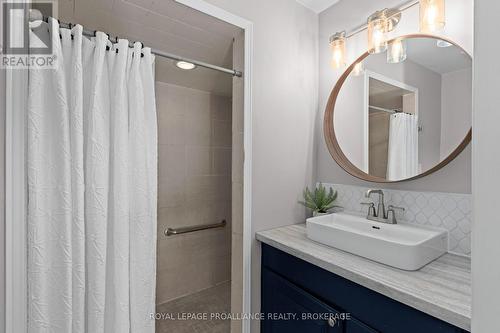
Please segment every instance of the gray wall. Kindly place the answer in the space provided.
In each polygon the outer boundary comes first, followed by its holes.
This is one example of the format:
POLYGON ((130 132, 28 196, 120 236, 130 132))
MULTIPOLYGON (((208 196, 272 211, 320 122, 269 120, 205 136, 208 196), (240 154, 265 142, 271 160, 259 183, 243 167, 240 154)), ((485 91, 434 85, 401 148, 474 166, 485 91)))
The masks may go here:
POLYGON ((499 92, 500 82, 500 63, 497 58, 500 51, 500 44, 491 42, 491 35, 500 30, 500 22, 497 17, 500 12, 500 2, 488 0, 475 0, 475 46, 474 75, 473 150, 473 216, 472 249, 472 332, 479 333, 500 332, 500 322, 498 318, 500 311, 500 267, 499 263, 500 253, 500 243, 498 239, 500 232, 500 219, 498 213, 498 188, 500 188, 500 177, 498 173, 500 169, 500 154, 498 144, 500 140, 499 126, 500 122, 500 96, 499 92))
POLYGON ((472 122, 472 115, 470 111, 472 107, 472 69, 464 69, 442 75, 442 82, 441 95, 442 103, 441 108, 442 112, 441 117, 441 141, 440 154, 442 158, 446 157, 449 153, 455 149, 457 144, 463 139, 463 133, 469 130, 472 122))
MULTIPOLYGON (((333 70, 329 67, 330 53, 328 42, 329 36, 335 32, 351 28, 360 24, 372 13, 380 8, 397 6, 402 1, 396 0, 382 0, 376 1, 358 0, 340 1, 337 5, 326 10, 319 15, 319 66, 320 70, 319 79, 319 110, 317 118, 316 138, 317 142, 317 181, 366 186, 377 186, 377 184, 365 182, 352 177, 337 165, 330 155, 326 147, 322 129, 322 119, 328 97, 342 71, 338 70, 333 70)), ((471 151, 469 146, 465 151, 445 168, 429 176, 415 181, 384 185, 382 187, 408 190, 471 193, 471 151)), ((472 0, 447 1, 447 11, 448 23, 444 35, 454 39, 471 53, 472 29, 472 13, 468 7, 472 5, 472 0)), ((392 35, 413 33, 418 31, 418 7, 414 7, 404 13, 401 23, 392 35)), ((348 40, 348 63, 353 61, 359 55, 366 50, 366 34, 362 33, 348 40)))
MULTIPOLYGON (((292 0, 263 0, 245 1, 223 0, 208 0, 213 4, 230 12, 248 19, 254 23, 253 82, 253 127, 252 232, 304 221, 305 211, 297 202, 304 187, 314 182, 314 124, 317 108, 317 46, 318 18, 316 14, 292 0)), ((252 253, 252 311, 257 312, 260 308, 260 246, 254 239, 252 253)), ((252 332, 259 332, 259 323, 255 320, 252 324, 252 332)))

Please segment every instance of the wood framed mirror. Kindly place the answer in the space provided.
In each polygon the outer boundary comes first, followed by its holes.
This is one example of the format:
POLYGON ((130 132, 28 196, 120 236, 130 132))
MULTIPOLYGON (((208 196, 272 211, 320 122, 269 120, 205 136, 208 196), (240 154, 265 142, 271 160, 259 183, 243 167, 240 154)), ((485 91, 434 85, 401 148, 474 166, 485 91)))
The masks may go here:
POLYGON ((464 49, 452 41, 444 38, 426 34, 410 34, 389 40, 387 52, 372 54, 367 51, 346 69, 331 92, 325 111, 323 127, 326 144, 331 155, 340 167, 355 177, 371 182, 390 183, 412 180, 426 176, 444 167, 460 154, 470 142, 472 137, 472 58, 464 49), (395 57, 399 62, 394 63, 395 57))

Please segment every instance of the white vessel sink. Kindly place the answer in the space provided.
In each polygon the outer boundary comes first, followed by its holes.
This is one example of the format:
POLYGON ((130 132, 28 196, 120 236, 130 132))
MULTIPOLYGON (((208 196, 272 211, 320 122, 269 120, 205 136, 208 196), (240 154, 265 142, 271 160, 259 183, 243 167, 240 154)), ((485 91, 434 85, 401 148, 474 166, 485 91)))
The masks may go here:
POLYGON ((436 228, 412 225, 403 223, 393 224, 388 224, 370 221, 363 216, 352 213, 337 213, 333 214, 310 218, 306 220, 308 238, 323 244, 330 246, 388 265, 405 270, 417 270, 447 252, 448 238, 448 230, 436 228))

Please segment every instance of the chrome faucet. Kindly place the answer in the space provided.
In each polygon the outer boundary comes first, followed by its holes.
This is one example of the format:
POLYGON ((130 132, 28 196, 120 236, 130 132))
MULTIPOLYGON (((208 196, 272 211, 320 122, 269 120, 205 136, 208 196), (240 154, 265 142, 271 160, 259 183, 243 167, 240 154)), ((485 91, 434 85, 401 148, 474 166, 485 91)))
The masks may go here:
POLYGON ((371 194, 375 193, 379 195, 379 199, 376 212, 375 213, 374 217, 383 218, 383 219, 387 219, 387 214, 385 208, 384 198, 384 194, 382 190, 378 189, 371 189, 367 191, 366 190, 365 196, 366 198, 370 198, 371 194))
POLYGON ((387 212, 385 208, 384 198, 384 194, 382 190, 378 189, 370 189, 365 193, 365 197, 369 198, 373 192, 374 193, 379 195, 379 199, 377 209, 375 209, 375 205, 373 202, 365 203, 360 204, 368 206, 368 213, 366 217, 369 220, 385 223, 392 224, 397 224, 396 213, 395 215, 395 210, 399 210, 404 212, 405 209, 401 207, 397 207, 389 204, 387 212))

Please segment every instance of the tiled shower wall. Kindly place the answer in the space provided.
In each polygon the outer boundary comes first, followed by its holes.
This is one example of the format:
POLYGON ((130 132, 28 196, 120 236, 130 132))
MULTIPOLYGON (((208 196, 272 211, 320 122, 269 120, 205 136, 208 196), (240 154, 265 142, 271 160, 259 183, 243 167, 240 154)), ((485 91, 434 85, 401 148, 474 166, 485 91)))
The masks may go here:
MULTIPOLYGON (((384 189, 385 203, 405 208, 405 212, 399 218, 410 223, 440 227, 449 230, 449 251, 457 254, 470 256, 471 252, 471 195, 450 193, 406 191, 384 189)), ((377 202, 378 196, 369 199, 364 196, 365 192, 371 188, 357 186, 337 184, 323 184, 327 187, 331 187, 339 193, 335 204, 342 206, 345 210, 361 212, 366 212, 366 207, 359 204, 362 202, 367 202, 372 201, 377 202)))
POLYGON ((214 95, 203 91, 157 82, 156 86, 158 123, 159 161, 158 170, 158 224, 157 257, 157 305, 165 302, 230 280, 231 272, 231 153, 232 138, 231 98, 214 95), (220 222, 223 218, 229 223, 225 228, 206 230, 185 234, 166 237, 163 231, 169 227, 179 227, 220 222))

